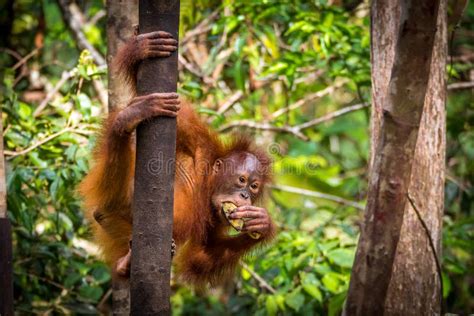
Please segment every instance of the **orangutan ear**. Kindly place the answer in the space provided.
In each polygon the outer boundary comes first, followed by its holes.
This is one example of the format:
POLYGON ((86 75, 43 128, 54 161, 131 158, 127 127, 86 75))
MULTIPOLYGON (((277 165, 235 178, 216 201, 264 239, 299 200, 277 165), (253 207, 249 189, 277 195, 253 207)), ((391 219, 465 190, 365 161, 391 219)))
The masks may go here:
POLYGON ((219 172, 223 165, 223 161, 221 159, 217 159, 214 163, 213 168, 214 172, 217 173, 219 172))

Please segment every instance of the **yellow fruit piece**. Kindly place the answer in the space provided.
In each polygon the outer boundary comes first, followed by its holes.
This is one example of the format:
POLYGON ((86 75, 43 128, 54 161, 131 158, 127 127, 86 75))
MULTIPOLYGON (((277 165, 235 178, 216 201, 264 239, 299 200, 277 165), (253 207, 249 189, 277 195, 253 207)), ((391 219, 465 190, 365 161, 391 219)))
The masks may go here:
MULTIPOLYGON (((238 207, 234 204, 229 202, 226 202, 222 204, 222 210, 226 218, 229 223, 235 230, 240 231, 241 231, 244 225, 244 220, 242 219, 231 219, 229 218, 230 214, 238 207)), ((251 238, 255 239, 259 239, 261 236, 261 234, 257 232, 249 232, 248 234, 251 238)))
POLYGON ((261 236, 261 234, 257 232, 249 232, 248 234, 251 238, 255 239, 259 239, 261 236))
POLYGON ((232 227, 238 231, 239 231, 243 228, 244 224, 244 221, 241 219, 230 219, 229 217, 233 210, 234 210, 238 207, 234 204, 229 202, 225 202, 222 206, 222 209, 227 220, 232 227))

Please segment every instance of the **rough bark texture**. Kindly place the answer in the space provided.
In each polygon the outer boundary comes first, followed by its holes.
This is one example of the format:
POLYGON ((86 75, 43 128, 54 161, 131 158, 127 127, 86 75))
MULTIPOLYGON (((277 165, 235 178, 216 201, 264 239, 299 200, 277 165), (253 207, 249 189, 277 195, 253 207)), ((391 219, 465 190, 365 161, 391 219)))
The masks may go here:
POLYGON ((129 280, 112 275, 112 312, 114 316, 125 316, 130 314, 130 285, 129 280))
POLYGON ((118 50, 134 33, 134 26, 138 24, 138 0, 109 0, 107 3, 107 51, 108 77, 108 90, 109 110, 117 109, 117 107, 124 107, 130 99, 130 92, 119 78, 117 67, 112 67, 112 62, 118 50))
POLYGON ((386 97, 390 81, 395 53, 396 37, 399 29, 400 15, 400 4, 399 0, 381 0, 372 2, 371 13, 371 61, 372 83, 371 134, 371 154, 370 158, 369 171, 373 170, 373 163, 376 151, 376 147, 379 141, 380 127, 382 120, 382 106, 386 97))
MULTIPOLYGON (((446 0, 441 0, 438 16, 438 24, 431 64, 431 72, 424 107, 415 154, 409 192, 430 232, 436 248, 436 253, 441 261, 441 241, 442 219, 444 207, 444 191, 446 132, 445 127, 446 75, 447 44, 446 0)), ((436 266, 434 255, 429 243, 428 237, 410 204, 405 209, 405 213, 386 302, 386 314, 393 315, 437 315, 441 313, 441 286, 436 266)))
POLYGON ((13 281, 12 258, 12 248, 11 229, 11 225, 8 218, 0 218, 0 315, 5 316, 13 316, 13 281))
MULTIPOLYGON (((138 0, 109 0, 106 5, 107 11, 107 53, 108 75, 108 107, 110 112, 115 109, 124 107, 130 99, 131 93, 123 82, 119 79, 118 72, 118 68, 113 66, 113 61, 118 49, 134 34, 134 26, 138 24, 138 0)), ((112 306, 113 314, 121 316, 130 314, 130 285, 128 280, 126 279, 113 276, 112 283, 113 283, 112 306)))
MULTIPOLYGON (((1 137, 0 142, 0 218, 7 218, 7 189, 5 179, 6 179, 5 166, 5 162, 3 153, 4 149, 3 144, 3 137, 1 137)), ((0 135, 3 135, 3 127, 1 119, 0 122, 0 135)), ((0 113, 1 115, 1 110, 0 113)))
MULTIPOLYGON (((131 274, 131 314, 136 315, 170 315, 170 279, 171 249, 173 217, 173 191, 175 169, 176 133, 176 118, 159 117, 149 122, 145 122, 137 128, 137 141, 135 179, 133 210, 133 234, 131 274)), ((137 89, 139 95, 157 92, 176 92, 177 86, 177 51, 171 57, 143 61, 138 72, 137 89)), ((140 33, 162 30, 170 33, 178 40, 179 18, 179 0, 168 1, 139 0, 139 25, 140 33)))
MULTIPOLYGON (((351 278, 345 312, 348 315, 378 315, 389 314, 385 303, 391 278, 394 271, 394 262, 407 203, 407 194, 411 178, 417 142, 427 89, 438 13, 439 1, 423 0, 425 1, 399 0, 400 11, 393 10, 397 6, 387 5, 388 1, 377 1, 373 1, 373 32, 385 32, 385 23, 393 33, 387 35, 373 34, 373 44, 381 42, 381 46, 374 47, 373 54, 395 45, 393 53, 373 57, 373 61, 383 61, 384 65, 377 65, 374 71, 389 71, 390 75, 384 73, 381 78, 388 81, 377 82, 374 86, 374 94, 378 92, 385 95, 374 99, 374 103, 380 101, 373 117, 380 118, 380 124, 373 123, 373 128, 378 128, 369 186, 369 193, 363 229, 362 229, 351 278), (383 21, 380 25, 377 19, 393 16, 400 16, 400 23, 383 21), (393 60, 393 67, 385 65, 389 60, 393 60)), ((374 81, 378 81, 378 73, 373 72, 374 81)), ((426 298, 423 293, 416 293, 426 298)))

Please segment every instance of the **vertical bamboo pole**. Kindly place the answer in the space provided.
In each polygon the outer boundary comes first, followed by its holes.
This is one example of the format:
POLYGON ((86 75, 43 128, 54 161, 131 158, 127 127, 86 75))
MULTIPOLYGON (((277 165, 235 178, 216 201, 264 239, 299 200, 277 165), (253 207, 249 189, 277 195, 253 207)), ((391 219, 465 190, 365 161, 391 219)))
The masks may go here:
MULTIPOLYGON (((173 209, 176 139, 176 118, 160 117, 137 126, 137 141, 135 179, 133 209, 133 224, 131 278, 130 282, 131 290, 131 315, 170 315, 170 276, 173 209)), ((171 57, 146 60, 140 65, 137 78, 137 91, 139 95, 161 92, 177 92, 177 51, 171 57)), ((160 1, 140 0, 139 5, 139 32, 144 33, 160 30, 169 32, 178 40, 179 18, 179 0, 160 1)))

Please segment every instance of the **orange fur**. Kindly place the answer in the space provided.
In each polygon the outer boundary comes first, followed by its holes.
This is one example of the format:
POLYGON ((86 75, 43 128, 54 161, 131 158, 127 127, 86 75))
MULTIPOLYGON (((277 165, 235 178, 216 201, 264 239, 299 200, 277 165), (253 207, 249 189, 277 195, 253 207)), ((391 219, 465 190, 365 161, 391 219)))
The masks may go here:
MULTIPOLYGON (((273 238, 273 225, 270 232, 257 241, 246 234, 230 237, 225 234, 228 225, 220 220, 218 214, 212 213, 211 202, 215 180, 212 171, 212 166, 216 160, 237 153, 250 153, 255 155, 265 169, 264 176, 264 184, 270 181, 270 160, 264 152, 256 148, 249 138, 241 135, 235 135, 230 142, 225 143, 202 121, 188 104, 184 104, 178 115, 177 124, 177 140, 174 206, 174 225, 173 236, 178 246, 178 253, 174 260, 181 279, 200 287, 208 283, 212 285, 218 284, 231 275, 240 258, 254 247, 273 238)), ((91 223, 96 241, 101 248, 106 262, 113 266, 117 260, 128 252, 132 225, 131 204, 132 198, 135 156, 133 135, 115 135, 111 127, 115 120, 116 114, 112 113, 104 123, 94 156, 94 164, 90 172, 80 185, 79 190, 83 197, 87 217, 91 223)), ((119 56, 128 56, 133 61, 133 47, 130 43, 119 56)), ((128 71, 134 67, 130 65, 120 65, 128 71)))

